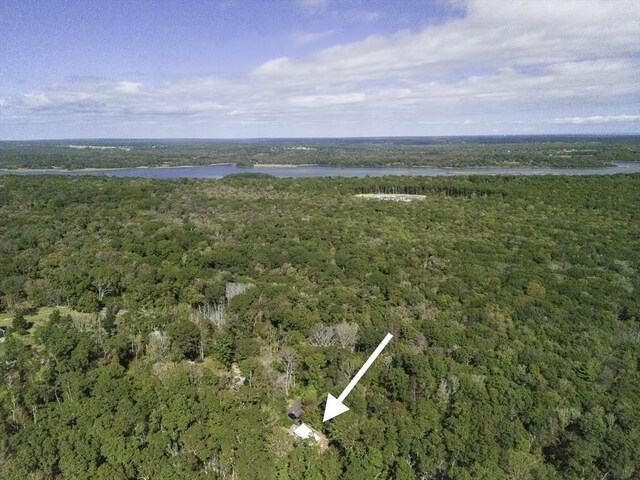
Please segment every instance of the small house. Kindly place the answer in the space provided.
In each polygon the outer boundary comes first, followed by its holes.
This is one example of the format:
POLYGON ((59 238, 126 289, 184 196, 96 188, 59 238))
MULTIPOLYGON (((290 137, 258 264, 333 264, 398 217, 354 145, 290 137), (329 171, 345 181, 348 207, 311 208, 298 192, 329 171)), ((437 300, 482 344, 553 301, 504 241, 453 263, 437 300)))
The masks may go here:
POLYGON ((303 400, 299 399, 288 406, 287 410, 287 415, 292 421, 299 422, 302 414, 303 404, 302 406, 302 401, 303 400))
POLYGON ((315 441, 323 452, 329 445, 327 437, 323 434, 304 423, 300 423, 299 425, 293 424, 289 430, 292 435, 301 439, 310 439, 315 441))

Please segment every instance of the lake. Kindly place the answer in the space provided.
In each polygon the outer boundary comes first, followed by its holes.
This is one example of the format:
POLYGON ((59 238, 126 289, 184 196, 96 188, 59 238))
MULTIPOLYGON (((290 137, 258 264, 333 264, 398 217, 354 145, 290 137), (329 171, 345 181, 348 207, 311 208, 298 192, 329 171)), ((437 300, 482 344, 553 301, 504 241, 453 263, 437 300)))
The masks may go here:
POLYGON ((640 162, 638 163, 618 163, 615 167, 599 168, 541 168, 519 167, 510 168, 500 167, 478 167, 456 168, 426 167, 337 167, 321 166, 241 168, 231 165, 218 165, 191 167, 163 167, 81 170, 64 171, 58 170, 36 170, 28 171, 0 170, 0 175, 8 174, 21 175, 106 175, 116 177, 138 177, 164 179, 191 178, 203 178, 218 179, 233 174, 252 172, 257 173, 264 173, 283 178, 324 177, 360 177, 393 175, 426 176, 489 175, 603 175, 629 173, 640 173, 640 162))

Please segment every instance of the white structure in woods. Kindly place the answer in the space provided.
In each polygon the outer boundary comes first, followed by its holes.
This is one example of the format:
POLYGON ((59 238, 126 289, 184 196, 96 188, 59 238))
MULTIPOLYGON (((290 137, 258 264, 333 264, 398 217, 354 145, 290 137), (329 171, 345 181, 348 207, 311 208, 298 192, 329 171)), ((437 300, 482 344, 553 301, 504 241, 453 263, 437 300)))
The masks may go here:
POLYGON ((322 452, 328 447, 328 440, 326 436, 304 423, 300 423, 299 425, 293 424, 289 430, 291 434, 301 439, 311 439, 315 441, 319 446, 322 452))
POLYGON ((313 438, 317 441, 321 440, 319 434, 314 434, 314 431, 308 426, 304 423, 302 423, 293 429, 293 433, 297 436, 303 439, 313 438))

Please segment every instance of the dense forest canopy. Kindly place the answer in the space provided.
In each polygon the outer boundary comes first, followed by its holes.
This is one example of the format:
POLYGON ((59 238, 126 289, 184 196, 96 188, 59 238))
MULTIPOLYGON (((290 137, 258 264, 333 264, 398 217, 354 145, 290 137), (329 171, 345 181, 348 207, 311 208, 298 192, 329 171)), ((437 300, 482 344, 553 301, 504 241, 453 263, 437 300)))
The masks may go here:
MULTIPOLYGON (((252 479, 635 479, 640 475, 640 210, 640 174, 596 177, 513 177, 300 179, 236 176, 214 181, 0 176, 0 324, 7 332, 0 346, 0 477, 8 479, 131 478, 252 479), (395 338, 346 400, 351 411, 323 425, 321 418, 327 391, 338 394, 388 331, 395 338), (288 434, 287 403, 303 399, 302 420, 327 435, 330 447, 324 451, 288 434), (425 195, 407 204, 361 197, 355 194, 384 192, 425 195)), ((13 166, 51 166, 49 154, 36 155, 36 163, 20 164, 15 148, 3 145, 2 161, 13 166)), ((70 156, 68 166, 89 166, 81 156, 70 156)))
POLYGON ((605 167, 615 163, 640 161, 640 136, 535 136, 529 137, 420 137, 341 139, 174 140, 76 140, 20 142, 0 142, 0 169, 45 169, 122 168, 126 167, 204 165, 229 163, 247 167, 257 164, 273 164, 296 165, 314 164, 326 166, 426 166, 449 167, 485 166, 576 167, 605 167))

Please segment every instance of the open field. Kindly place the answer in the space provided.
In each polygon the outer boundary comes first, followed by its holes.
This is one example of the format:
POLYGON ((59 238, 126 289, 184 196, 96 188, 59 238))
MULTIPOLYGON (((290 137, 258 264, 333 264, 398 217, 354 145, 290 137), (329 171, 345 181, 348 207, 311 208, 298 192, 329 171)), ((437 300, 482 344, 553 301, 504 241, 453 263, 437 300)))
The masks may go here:
MULTIPOLYGON (((37 309, 35 313, 25 315, 26 320, 30 325, 29 332, 21 338, 28 344, 34 344, 34 336, 39 328, 47 322, 51 313, 56 309, 63 315, 71 315, 73 319, 80 324, 88 322, 91 318, 95 317, 95 314, 89 314, 80 312, 66 306, 47 306, 37 309)), ((0 327, 5 328, 11 326, 12 320, 12 313, 8 312, 4 312, 0 314, 0 327)))

